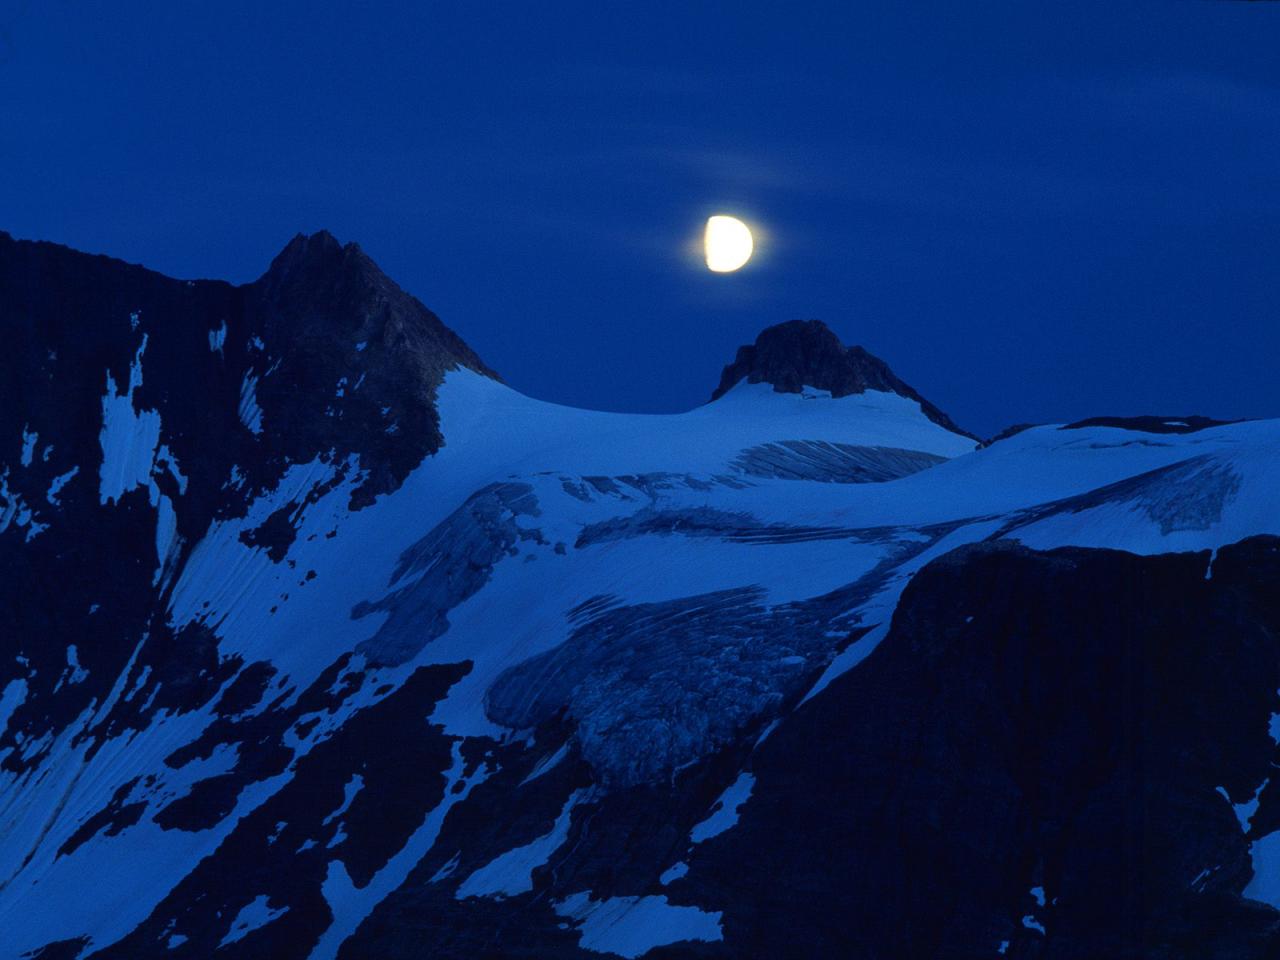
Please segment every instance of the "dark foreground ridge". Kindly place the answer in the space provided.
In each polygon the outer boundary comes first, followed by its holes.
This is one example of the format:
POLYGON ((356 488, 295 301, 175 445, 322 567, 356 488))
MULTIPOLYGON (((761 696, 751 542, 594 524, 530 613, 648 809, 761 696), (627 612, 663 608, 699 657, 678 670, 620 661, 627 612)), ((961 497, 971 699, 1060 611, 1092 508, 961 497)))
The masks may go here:
POLYGON ((1126 417, 1106 416, 1093 417, 1068 424, 1059 429, 1078 429, 1092 427, 1111 427, 1128 430, 1152 433, 1183 434, 1197 432, 1201 430, 1243 422, 1239 420, 1221 420, 1195 415, 1180 417, 1163 417, 1147 415, 1126 417))
POLYGON ((1221 549, 1206 580, 1206 553, 1141 557, 1117 551, 1071 548, 1040 552, 1006 541, 961 548, 931 563, 907 586, 887 638, 860 668, 843 676, 767 740, 753 761, 757 795, 769 800, 744 807, 740 824, 689 870, 707 901, 726 905, 726 939, 746 956, 973 957, 1001 955, 1018 958, 1272 958, 1280 955, 1280 913, 1242 895, 1253 874, 1248 846, 1280 820, 1280 781, 1268 780, 1246 832, 1227 803, 1248 803, 1278 756, 1266 729, 1280 675, 1280 539, 1257 537, 1221 549), (819 893, 814 878, 833 878, 819 893))
POLYGON ((725 367, 719 385, 710 398, 716 400, 743 379, 750 383, 770 383, 778 393, 800 393, 805 386, 828 391, 836 398, 873 390, 893 393, 918 402, 928 418, 948 430, 967 436, 974 436, 958 426, 943 412, 894 374, 885 362, 859 346, 845 347, 833 331, 820 320, 792 320, 772 326, 761 332, 753 344, 740 347, 733 363, 725 367))

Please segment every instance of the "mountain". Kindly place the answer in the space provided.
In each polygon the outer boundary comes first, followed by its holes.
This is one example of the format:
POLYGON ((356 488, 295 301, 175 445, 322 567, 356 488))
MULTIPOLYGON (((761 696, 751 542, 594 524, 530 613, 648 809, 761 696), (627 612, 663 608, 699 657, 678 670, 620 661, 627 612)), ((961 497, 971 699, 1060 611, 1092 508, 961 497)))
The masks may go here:
POLYGON ((766 957, 1274 957, 1280 949, 1280 725, 1280 423, 1154 417, 1026 427, 981 447, 875 358, 812 321, 774 326, 737 354, 708 405, 674 416, 608 414, 547 404, 512 391, 449 329, 350 244, 323 234, 295 238, 253 284, 183 281, 49 244, 0 240, 0 661, 0 958, 766 957))
POLYGON ((887 364, 861 347, 845 347, 827 326, 818 320, 793 320, 765 329, 753 344, 740 347, 734 362, 724 368, 720 384, 711 396, 716 400, 741 381, 770 384, 779 393, 801 393, 806 386, 826 391, 836 398, 872 391, 890 393, 915 401, 928 418, 951 432, 971 436, 954 424, 949 417, 894 374, 887 364))

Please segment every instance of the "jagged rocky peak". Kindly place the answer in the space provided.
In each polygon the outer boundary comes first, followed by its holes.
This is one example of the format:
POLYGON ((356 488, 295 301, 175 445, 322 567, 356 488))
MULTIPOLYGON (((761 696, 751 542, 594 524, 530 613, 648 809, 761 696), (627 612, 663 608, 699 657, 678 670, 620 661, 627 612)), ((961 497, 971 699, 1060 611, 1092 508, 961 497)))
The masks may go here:
POLYGON ((886 363, 860 346, 846 347, 832 330, 819 320, 791 320, 767 328, 761 332, 754 343, 739 347, 734 362, 724 368, 719 385, 712 395, 713 402, 745 378, 748 383, 770 383, 778 393, 800 393, 805 386, 828 391, 836 398, 872 390, 894 393, 918 402, 926 416, 948 430, 969 436, 944 413, 893 373, 886 363))
POLYGON ((425 306, 386 276, 360 248, 323 231, 291 239, 259 279, 239 287, 217 280, 183 281, 108 257, 85 254, 57 244, 0 238, 0 327, 8 349, 0 359, 0 411, 27 411, 0 415, 0 444, 14 445, 31 430, 59 453, 48 464, 49 476, 33 471, 26 496, 41 500, 52 478, 78 466, 83 479, 97 474, 103 454, 100 442, 104 388, 129 392, 131 409, 159 418, 159 443, 181 462, 192 483, 177 522, 194 536, 209 510, 229 510, 222 488, 232 470, 244 479, 243 494, 272 488, 288 466, 320 459, 345 463, 354 455, 364 479, 352 500, 358 506, 395 489, 422 460, 444 444, 435 397, 448 372, 460 368, 497 378, 472 349, 425 306))
POLYGON ((463 365, 491 377, 498 378, 469 346, 418 300, 404 291, 355 243, 341 244, 329 231, 325 230, 309 235, 297 234, 276 257, 265 274, 252 285, 271 309, 267 332, 291 342, 298 337, 330 336, 342 340, 407 350, 434 368, 463 365))
POLYGON ((443 443, 434 397, 448 370, 464 367, 498 380, 498 375, 455 333, 419 301, 393 282, 356 243, 341 244, 328 230, 294 237, 274 260, 267 272, 250 286, 251 329, 260 330, 266 349, 260 360, 258 395, 270 421, 279 427, 275 441, 291 460, 302 460, 315 450, 333 449, 339 453, 358 452, 370 478, 355 502, 364 504, 375 494, 393 490, 414 466, 443 443))

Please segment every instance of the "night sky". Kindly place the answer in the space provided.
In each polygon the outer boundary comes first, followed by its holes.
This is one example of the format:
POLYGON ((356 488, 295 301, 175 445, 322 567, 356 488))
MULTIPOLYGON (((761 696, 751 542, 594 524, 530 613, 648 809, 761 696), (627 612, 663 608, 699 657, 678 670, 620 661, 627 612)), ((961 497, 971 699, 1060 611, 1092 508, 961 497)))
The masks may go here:
POLYGON ((735 348, 769 324, 796 317, 825 319, 846 342, 863 344, 966 427, 986 435, 1014 422, 1142 413, 1280 417, 1280 3, 835 5, 594 3, 90 3, 46 0, 0 6, 0 230, 132 260, 176 276, 253 280, 294 233, 324 228, 362 245, 394 279, 436 311, 518 390, 547 399, 609 410, 673 411, 705 402, 735 348), (765 230, 757 257, 740 274, 712 275, 686 248, 711 212, 732 213, 765 230))

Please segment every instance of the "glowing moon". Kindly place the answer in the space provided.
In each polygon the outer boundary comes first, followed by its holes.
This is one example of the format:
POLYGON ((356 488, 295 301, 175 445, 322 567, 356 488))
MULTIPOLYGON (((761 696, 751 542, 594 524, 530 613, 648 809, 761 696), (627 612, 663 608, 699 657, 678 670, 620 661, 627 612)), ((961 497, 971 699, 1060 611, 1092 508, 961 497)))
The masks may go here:
POLYGON ((742 267, 751 257, 754 247, 751 231, 741 220, 731 216, 716 215, 710 217, 706 224, 704 239, 706 265, 711 271, 720 273, 733 272, 742 267))

